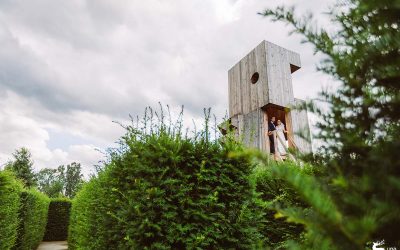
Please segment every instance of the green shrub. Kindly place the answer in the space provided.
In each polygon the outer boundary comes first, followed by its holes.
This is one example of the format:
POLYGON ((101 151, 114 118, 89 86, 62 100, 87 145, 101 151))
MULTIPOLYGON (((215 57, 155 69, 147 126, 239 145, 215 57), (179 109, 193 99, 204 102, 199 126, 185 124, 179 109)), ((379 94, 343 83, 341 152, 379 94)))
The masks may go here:
POLYGON ((73 202, 70 236, 71 249, 166 249, 221 248, 250 249, 261 240, 257 229, 257 212, 252 210, 254 190, 249 178, 253 168, 248 157, 243 153, 231 158, 232 152, 242 152, 241 146, 227 139, 223 143, 219 141, 209 141, 207 132, 196 138, 188 138, 162 126, 147 133, 128 126, 128 133, 123 137, 121 149, 112 153, 110 162, 106 166, 104 172, 84 186, 73 202))
POLYGON ((307 205, 302 201, 300 196, 292 186, 283 179, 276 176, 273 171, 276 168, 285 168, 290 169, 296 173, 306 175, 314 175, 315 170, 311 166, 305 165, 301 167, 297 164, 292 162, 277 163, 271 162, 267 165, 261 165, 255 170, 253 175, 256 186, 256 190, 258 193, 258 202, 259 208, 263 213, 259 230, 264 237, 266 245, 275 249, 287 249, 286 241, 301 238, 304 231, 304 226, 300 224, 289 222, 284 217, 279 214, 280 209, 291 206, 295 206, 304 209, 308 209, 307 205))
POLYGON ((69 214, 70 216, 71 200, 64 198, 55 198, 57 199, 52 199, 49 206, 47 222, 46 231, 44 238, 45 241, 60 241, 67 240, 68 236, 69 214))
POLYGON ((90 249, 105 249, 105 245, 112 245, 110 236, 104 228, 112 229, 113 218, 107 215, 107 205, 102 198, 110 194, 108 189, 102 187, 102 185, 106 185, 106 173, 101 173, 98 178, 94 178, 84 185, 82 189, 75 197, 72 202, 72 206, 70 218, 70 222, 68 238, 68 244, 70 249, 82 249, 82 246, 90 246, 90 249), (99 225, 103 225, 100 228, 99 225))
POLYGON ((22 183, 15 178, 11 172, 5 171, 0 171, 0 249, 5 250, 11 249, 14 245, 16 241, 17 237, 17 230, 19 221, 18 216, 19 209, 21 204, 19 195, 22 189, 22 183))
POLYGON ((27 250, 36 249, 39 244, 42 240, 45 232, 48 211, 50 200, 47 196, 34 189, 30 189, 22 192, 21 195, 21 201, 22 205, 19 212, 20 224, 18 230, 18 238, 16 244, 14 248, 20 250, 27 250))
POLYGON ((323 146, 320 149, 321 157, 314 158, 321 162, 325 170, 326 179, 315 178, 295 172, 288 168, 273 168, 274 176, 282 179, 296 189, 303 201, 309 205, 310 209, 304 210, 292 206, 280 211, 289 219, 303 223, 306 229, 305 240, 291 243, 293 249, 371 249, 374 242, 386 249, 400 249, 400 111, 400 17, 400 6, 398 0, 379 1, 367 0, 351 0, 349 1, 335 1, 326 12, 333 25, 328 28, 318 24, 312 16, 296 17, 294 9, 281 6, 275 9, 267 9, 263 14, 275 20, 281 20, 294 26, 293 32, 304 36, 304 41, 313 44, 316 53, 325 55, 317 68, 334 79, 338 84, 334 91, 324 91, 314 104, 308 106, 318 117, 315 131, 321 131, 317 136, 323 146))

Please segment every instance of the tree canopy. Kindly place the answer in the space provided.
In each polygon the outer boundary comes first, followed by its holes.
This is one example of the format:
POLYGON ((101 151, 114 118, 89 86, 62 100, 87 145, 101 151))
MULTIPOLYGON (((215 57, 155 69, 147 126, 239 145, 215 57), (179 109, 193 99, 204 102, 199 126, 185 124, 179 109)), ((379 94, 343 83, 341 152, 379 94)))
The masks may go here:
POLYGON ((7 163, 5 168, 8 170, 13 171, 17 178, 18 178, 23 181, 23 183, 27 188, 31 187, 36 186, 37 182, 36 181, 35 174, 33 170, 33 161, 31 158, 31 154, 27 148, 20 148, 13 153, 13 160, 7 163))
POLYGON ((61 165, 56 169, 47 168, 41 169, 37 175, 39 189, 50 197, 57 198, 55 197, 64 196, 69 198, 73 198, 82 185, 84 181, 80 163, 73 162, 67 166, 61 165))

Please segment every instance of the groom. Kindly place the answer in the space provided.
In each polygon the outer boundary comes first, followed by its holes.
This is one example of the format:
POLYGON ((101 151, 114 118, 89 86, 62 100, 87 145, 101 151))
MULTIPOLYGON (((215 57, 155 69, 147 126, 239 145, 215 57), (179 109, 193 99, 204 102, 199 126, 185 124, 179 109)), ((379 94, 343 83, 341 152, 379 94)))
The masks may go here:
POLYGON ((270 153, 274 155, 275 155, 275 139, 273 135, 273 131, 277 130, 276 129, 276 127, 274 123, 275 121, 275 117, 271 117, 271 119, 268 123, 268 135, 270 143, 270 153))
POLYGON ((270 153, 273 154, 275 162, 276 161, 282 161, 282 159, 276 150, 276 144, 274 143, 277 143, 275 139, 276 139, 275 135, 276 131, 275 121, 275 117, 271 117, 270 123, 269 121, 268 124, 268 135, 270 143, 270 153))

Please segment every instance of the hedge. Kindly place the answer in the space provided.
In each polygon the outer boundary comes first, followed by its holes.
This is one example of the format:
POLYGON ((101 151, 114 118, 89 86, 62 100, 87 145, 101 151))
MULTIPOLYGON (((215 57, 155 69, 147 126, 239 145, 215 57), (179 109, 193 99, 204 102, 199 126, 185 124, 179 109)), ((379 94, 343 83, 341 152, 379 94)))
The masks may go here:
POLYGON ((14 248, 20 250, 27 250, 36 249, 43 238, 45 231, 46 227, 47 217, 50 200, 46 195, 34 189, 29 189, 31 190, 26 190, 21 193, 21 206, 19 214, 20 220, 20 224, 18 230, 18 238, 16 244, 14 248))
POLYGON ((18 215, 19 210, 21 202, 19 195, 22 189, 22 183, 15 178, 11 172, 5 171, 0 171, 0 249, 4 250, 8 250, 12 248, 16 242, 17 236, 17 230, 19 222, 18 215))
POLYGON ((107 207, 105 203, 99 204, 105 201, 101 198, 107 195, 107 190, 100 185, 104 184, 105 186, 104 174, 100 174, 100 178, 95 178, 86 183, 81 190, 75 197, 72 202, 68 240, 69 249, 83 249, 84 244, 89 249, 104 249, 110 239, 106 238, 109 236, 105 230, 99 230, 99 228, 112 228, 113 219, 107 215, 107 207))
POLYGON ((45 241, 62 241, 67 240, 68 236, 68 229, 71 203, 70 199, 62 198, 51 199, 49 207, 47 223, 46 228, 46 232, 44 238, 45 241))
MULTIPOLYGON (((277 216, 276 208, 286 207, 290 205, 295 205, 299 207, 305 207, 304 203, 300 201, 299 196, 287 183, 280 179, 274 177, 269 166, 261 166, 255 170, 252 177, 253 177, 256 184, 256 190, 258 194, 257 201, 258 209, 262 214, 259 226, 259 232, 263 235, 265 240, 264 245, 275 249, 288 249, 287 241, 300 238, 304 230, 303 226, 299 224, 287 222, 285 217, 281 217, 277 216)), ((289 162, 281 163, 281 168, 293 168, 300 172, 306 172, 310 170, 306 169, 301 169, 295 164, 289 162)))
POLYGON ((256 210, 252 210, 254 190, 249 178, 253 168, 248 157, 242 153, 241 146, 227 139, 223 141, 209 141, 207 134, 193 139, 183 136, 179 133, 175 134, 162 127, 147 134, 129 127, 127 135, 122 138, 122 148, 111 154, 111 160, 105 167, 105 171, 85 185, 73 202, 69 240, 69 249, 234 249, 251 249, 262 240, 258 230, 258 215, 256 210))

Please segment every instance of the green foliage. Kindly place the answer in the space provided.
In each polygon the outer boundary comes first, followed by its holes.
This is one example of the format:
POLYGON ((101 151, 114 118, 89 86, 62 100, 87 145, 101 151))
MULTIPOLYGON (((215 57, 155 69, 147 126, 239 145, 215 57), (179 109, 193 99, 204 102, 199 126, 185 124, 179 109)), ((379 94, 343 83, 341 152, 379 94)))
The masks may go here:
POLYGON ((0 171, 0 249, 8 250, 13 248, 17 238, 17 230, 19 221, 18 216, 19 209, 21 204, 19 195, 22 189, 22 183, 19 182, 11 172, 5 171, 0 171))
POLYGON ((50 197, 55 198, 62 196, 65 196, 69 198, 73 198, 78 190, 80 189, 84 181, 83 179, 83 175, 81 172, 81 167, 80 163, 73 162, 73 163, 66 165, 68 166, 61 165, 56 169, 45 168, 40 170, 37 176, 38 183, 40 191, 46 194, 50 197))
POLYGON ((64 198, 58 198, 54 199, 51 199, 48 212, 46 230, 44 238, 45 241, 62 241, 67 240, 68 236, 68 229, 70 213, 71 205, 71 200, 64 198))
POLYGON ((92 179, 87 183, 83 187, 78 193, 72 202, 68 240, 69 249, 106 249, 106 246, 116 245, 117 243, 111 236, 111 231, 113 227, 114 218, 108 215, 109 210, 111 207, 104 198, 105 197, 111 194, 111 190, 106 188, 108 184, 107 181, 108 176, 107 171, 100 173, 98 177, 92 179))
MULTIPOLYGON (((273 248, 274 249, 286 249, 286 241, 292 239, 296 239, 300 237, 304 229, 302 225, 288 222, 280 214, 276 212, 276 208, 291 206, 297 206, 305 209, 307 208, 304 203, 299 198, 299 194, 281 178, 274 175, 270 167, 261 166, 256 168, 253 175, 256 185, 256 190, 258 194, 257 202, 258 206, 258 210, 263 212, 261 219, 260 231, 263 235, 265 240, 265 245, 273 248)), ((308 169, 300 169, 296 164, 286 164, 285 167, 296 169, 307 174, 312 174, 308 169)), ((279 166, 280 169, 283 166, 279 166)))
POLYGON ((47 196, 41 193, 34 189, 30 189, 21 193, 21 200, 22 206, 20 207, 19 218, 20 223, 18 230, 18 238, 16 243, 13 249, 23 250, 27 250, 36 249, 39 244, 42 240, 45 232, 46 227, 47 217, 50 200, 47 196))
POLYGON ((50 197, 52 198, 56 198, 63 194, 63 187, 64 185, 61 178, 60 179, 59 171, 58 169, 42 168, 37 175, 38 187, 40 191, 46 194, 50 197))
POLYGON ((308 106, 322 118, 318 126, 322 132, 318 137, 327 143, 321 150, 322 157, 317 161, 323 166, 325 178, 319 179, 305 175, 285 167, 272 167, 274 177, 283 179, 299 193, 301 198, 311 208, 303 209, 293 205, 277 209, 290 220, 303 224, 306 228, 306 236, 304 241, 293 241, 288 245, 295 249, 363 249, 371 246, 372 242, 382 242, 383 246, 400 248, 400 240, 398 236, 400 221, 400 159, 397 154, 400 150, 400 31, 400 5, 398 0, 377 1, 369 0, 349 0, 346 6, 341 2, 334 6, 329 13, 337 28, 334 33, 314 27, 312 17, 296 18, 292 10, 281 6, 275 10, 266 10, 263 14, 277 20, 283 20, 294 25, 294 31, 305 36, 305 41, 312 43, 317 51, 327 56, 318 68, 343 83, 335 93, 322 93, 323 100, 329 105, 330 112, 322 110, 313 105, 308 106))
POLYGON ((0 171, 0 249, 26 249, 28 250, 36 248, 43 237, 46 224, 47 213, 49 202, 49 198, 43 194, 33 189, 28 190, 24 190, 21 182, 16 178, 12 172, 6 171, 0 171))
POLYGON ((110 162, 105 166, 105 170, 87 184, 77 196, 73 203, 69 241, 72 249, 184 249, 225 248, 248 249, 254 247, 261 239, 258 230, 257 211, 252 210, 254 190, 249 178, 253 168, 248 156, 231 157, 231 152, 241 152, 241 146, 231 140, 219 141, 209 141, 210 136, 207 130, 190 138, 180 133, 180 125, 164 126, 162 114, 160 124, 147 127, 141 130, 133 126, 127 127, 127 134, 122 138, 121 148, 112 152, 110 162))
POLYGON ((73 198, 83 183, 83 175, 81 172, 81 167, 80 163, 73 162, 73 163, 67 165, 65 174, 65 178, 64 183, 65 181, 65 185, 64 187, 65 191, 64 193, 66 197, 73 198))
POLYGON ((6 165, 6 169, 11 171, 15 173, 16 177, 22 180, 26 188, 33 187, 36 185, 36 181, 32 166, 33 166, 33 162, 31 159, 31 154, 28 149, 24 148, 22 148, 13 153, 14 160, 10 162, 6 165))

